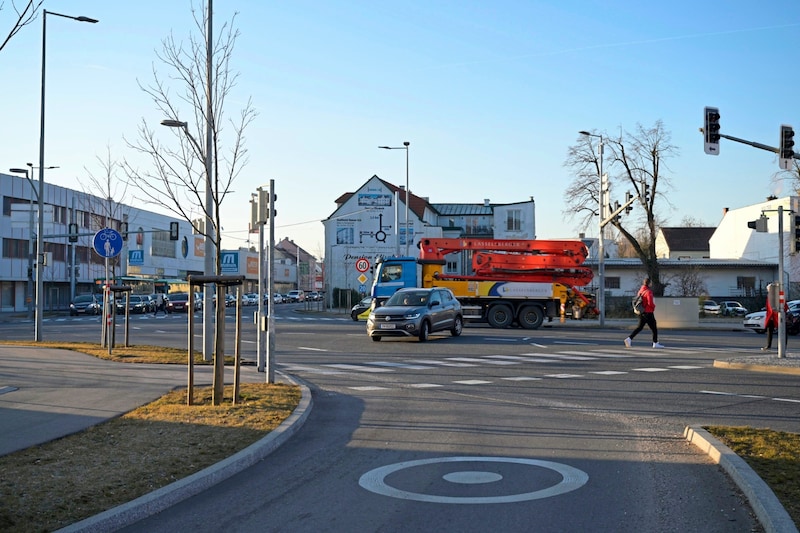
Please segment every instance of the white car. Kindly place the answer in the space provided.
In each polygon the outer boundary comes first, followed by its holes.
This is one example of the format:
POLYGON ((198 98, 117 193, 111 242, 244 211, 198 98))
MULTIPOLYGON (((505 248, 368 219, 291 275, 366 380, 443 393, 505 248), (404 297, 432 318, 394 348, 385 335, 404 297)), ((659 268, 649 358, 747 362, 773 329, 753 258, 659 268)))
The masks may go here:
POLYGON ((716 301, 710 300, 704 300, 701 310, 707 314, 720 315, 720 305, 716 301))
POLYGON ((748 310, 740 303, 736 301, 724 301, 720 303, 720 313, 724 316, 744 316, 748 314, 748 310))
POLYGON ((766 311, 761 310, 763 311, 759 311, 747 314, 744 318, 743 323, 743 327, 751 329, 757 333, 765 333, 765 325, 766 311))
POLYGON ((246 293, 248 294, 243 294, 242 299, 242 305, 247 306, 258 305, 258 295, 254 293, 246 293))

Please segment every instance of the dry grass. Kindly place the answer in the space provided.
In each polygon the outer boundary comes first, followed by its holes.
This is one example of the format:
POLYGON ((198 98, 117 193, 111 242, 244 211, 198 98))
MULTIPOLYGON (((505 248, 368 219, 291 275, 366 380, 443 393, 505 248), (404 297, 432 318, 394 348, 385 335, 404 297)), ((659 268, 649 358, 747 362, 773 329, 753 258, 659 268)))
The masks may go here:
MULTIPOLYGON (((98 343, 78 342, 66 342, 44 341, 36 343, 35 347, 72 350, 94 356, 98 358, 117 362, 136 363, 177 364, 187 364, 189 350, 158 346, 136 345, 126 347, 118 345, 112 349, 112 354, 108 355, 108 349, 101 347, 98 343)), ((31 341, 2 341, 2 345, 31 346, 31 341)), ((203 365, 212 364, 203 360, 201 352, 195 351, 194 364, 203 365)), ((233 358, 226 356, 225 360, 226 364, 233 364, 233 358)))
POLYGON ((800 526, 800 435, 791 433, 745 427, 733 427, 711 426, 706 429, 748 463, 751 468, 763 479, 776 495, 796 525, 800 526))
MULTIPOLYGON (((186 389, 175 390, 156 401, 117 418, 77 434, 0 458, 0 531, 31 532, 52 531, 136 498, 216 463, 260 439, 286 419, 299 403, 300 391, 295 385, 263 384, 241 384, 239 404, 231 405, 232 387, 227 387, 225 402, 219 406, 211 406, 211 388, 195 388, 195 406, 185 406, 186 389)), ((141 356, 132 355, 130 360, 142 360, 141 356)))

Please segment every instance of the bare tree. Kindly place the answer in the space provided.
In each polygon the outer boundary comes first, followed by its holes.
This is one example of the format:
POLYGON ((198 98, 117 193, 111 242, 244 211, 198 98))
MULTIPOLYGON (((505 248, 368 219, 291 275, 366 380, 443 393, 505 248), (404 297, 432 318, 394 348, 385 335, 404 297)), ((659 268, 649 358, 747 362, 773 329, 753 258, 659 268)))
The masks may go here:
MULTIPOLYGON (((604 161, 608 177, 607 205, 612 204, 611 199, 615 190, 630 192, 636 197, 643 211, 639 216, 619 216, 608 222, 633 249, 653 283, 653 290, 656 295, 663 295, 664 286, 661 281, 655 247, 657 230, 660 224, 656 210, 658 197, 670 204, 662 192, 669 189, 669 180, 662 170, 666 159, 677 154, 677 147, 671 144, 671 136, 660 120, 647 129, 638 123, 634 133, 623 132, 616 139, 602 133, 604 144, 607 149, 604 161)), ((565 213, 570 218, 578 217, 580 226, 586 229, 598 214, 600 187, 599 179, 600 157, 592 137, 581 135, 577 144, 569 147, 565 166, 573 170, 575 177, 566 190, 567 206, 565 213)), ((606 213, 611 210, 607 206, 606 213)))
MULTIPOLYGON (((155 53, 159 61, 170 73, 164 76, 153 66, 153 81, 146 85, 139 83, 140 88, 151 98, 162 119, 167 119, 184 127, 171 129, 172 144, 168 145, 161 142, 155 130, 143 118, 138 130, 138 140, 127 145, 138 154, 150 160, 151 166, 143 170, 127 160, 123 164, 127 177, 141 194, 144 202, 159 205, 191 223, 198 210, 209 223, 198 232, 212 241, 216 249, 215 272, 221 274, 221 232, 220 207, 238 174, 247 161, 244 131, 257 115, 249 99, 240 112, 229 119, 225 116, 226 100, 235 86, 238 74, 232 72, 230 63, 239 33, 234 27, 236 15, 221 27, 216 40, 209 33, 209 15, 204 2, 200 8, 192 10, 197 32, 190 35, 188 44, 177 42, 172 34, 162 41, 161 50, 155 53), (206 171, 207 147, 198 140, 205 138, 206 125, 211 124, 211 150, 213 167, 210 177, 206 171), (211 202, 206 203, 207 182, 211 187, 211 202), (210 42, 214 46, 210 59, 206 49, 210 42), (225 138, 229 143, 222 143, 226 125, 230 127, 225 138)), ((215 333, 213 402, 216 406, 221 403, 223 389, 224 331, 224 295, 222 286, 217 285, 217 316, 215 333)), ((165 135, 164 128, 157 128, 165 135)))
MULTIPOLYGON (((15 1, 11 0, 11 5, 16 15, 16 20, 5 38, 0 45, 0 52, 4 48, 13 37, 25 26, 30 24, 35 20, 37 12, 44 0, 28 0, 24 7, 21 11, 17 6, 15 1)), ((0 12, 5 8, 5 2, 0 2, 0 12)))
POLYGON ((689 265, 675 274, 670 276, 666 276, 666 280, 664 283, 665 288, 669 287, 669 292, 671 296, 684 297, 698 297, 707 293, 706 280, 701 267, 697 265, 689 265))

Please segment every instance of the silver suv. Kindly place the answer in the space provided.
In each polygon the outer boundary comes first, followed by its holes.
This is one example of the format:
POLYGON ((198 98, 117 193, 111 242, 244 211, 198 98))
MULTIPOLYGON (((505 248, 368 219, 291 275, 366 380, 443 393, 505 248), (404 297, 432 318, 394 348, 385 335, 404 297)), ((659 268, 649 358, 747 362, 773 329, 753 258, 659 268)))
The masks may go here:
POLYGON ((430 334, 439 331, 449 331, 453 337, 461 335, 463 328, 463 321, 461 305, 450 290, 445 288, 410 288, 399 290, 386 301, 384 305, 373 310, 367 319, 367 334, 374 341, 380 341, 382 337, 417 337, 422 342, 428 340, 430 334))

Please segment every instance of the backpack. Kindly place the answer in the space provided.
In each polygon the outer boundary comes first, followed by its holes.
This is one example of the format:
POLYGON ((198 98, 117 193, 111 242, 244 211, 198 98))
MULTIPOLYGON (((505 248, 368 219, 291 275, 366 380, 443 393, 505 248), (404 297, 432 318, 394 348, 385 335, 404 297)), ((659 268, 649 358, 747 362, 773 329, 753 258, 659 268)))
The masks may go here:
POLYGON ((632 300, 632 304, 633 312, 637 315, 641 315, 644 311, 644 307, 642 298, 642 294, 637 294, 632 300))

